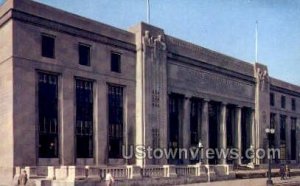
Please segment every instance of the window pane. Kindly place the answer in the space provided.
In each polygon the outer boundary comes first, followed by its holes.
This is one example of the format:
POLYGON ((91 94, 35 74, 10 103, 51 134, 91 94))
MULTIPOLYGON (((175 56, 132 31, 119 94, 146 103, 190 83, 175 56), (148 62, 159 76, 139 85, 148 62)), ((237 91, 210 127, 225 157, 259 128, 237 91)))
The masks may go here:
POLYGON ((292 98, 292 110, 295 111, 296 109, 296 102, 295 98, 292 98))
POLYGON ((42 35, 42 55, 43 57, 54 58, 55 56, 55 41, 54 37, 50 36, 42 35))
POLYGON ((119 86, 112 85, 108 85, 108 104, 109 132, 109 158, 122 158, 123 133, 123 87, 119 86))
POLYGON ((111 71, 120 73, 121 71, 121 58, 120 54, 115 53, 111 53, 111 71))
POLYGON ((51 158, 58 157, 58 96, 58 92, 57 77, 58 76, 44 73, 39 73, 38 90, 38 101, 39 123, 39 158, 51 158))
POLYGON ((274 93, 270 93, 270 105, 273 106, 275 105, 275 98, 274 93))
POLYGON ((90 64, 90 47, 86 45, 80 44, 79 45, 79 63, 80 65, 84 65, 89 66, 90 64))
POLYGON ((286 107, 286 101, 285 96, 281 96, 281 107, 284 108, 286 107))
POLYGON ((77 151, 76 152, 77 158, 92 158, 93 156, 93 85, 92 81, 88 81, 84 80, 76 79, 76 147, 77 151))

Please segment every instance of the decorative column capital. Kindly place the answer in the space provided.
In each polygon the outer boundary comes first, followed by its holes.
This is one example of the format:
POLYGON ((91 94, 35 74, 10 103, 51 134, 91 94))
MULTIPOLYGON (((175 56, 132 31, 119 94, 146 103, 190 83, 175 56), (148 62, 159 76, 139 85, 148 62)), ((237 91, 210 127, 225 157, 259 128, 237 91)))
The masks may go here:
POLYGON ((184 97, 186 99, 191 99, 192 97, 193 96, 189 94, 185 94, 184 97))
POLYGON ((226 102, 221 102, 221 106, 227 106, 229 104, 226 102))
POLYGON ((203 102, 209 102, 211 100, 207 98, 205 98, 204 97, 203 102))
POLYGON ((240 109, 244 106, 239 105, 234 106, 238 109, 240 109))

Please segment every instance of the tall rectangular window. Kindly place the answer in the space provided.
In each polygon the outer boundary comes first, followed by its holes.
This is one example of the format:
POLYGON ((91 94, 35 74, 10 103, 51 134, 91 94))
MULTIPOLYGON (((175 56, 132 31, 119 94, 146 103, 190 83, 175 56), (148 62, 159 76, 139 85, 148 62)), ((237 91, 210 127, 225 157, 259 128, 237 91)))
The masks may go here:
POLYGON ((280 159, 283 160, 287 159, 286 158, 286 135, 285 131, 286 125, 286 116, 284 115, 280 115, 280 157, 281 155, 280 159))
POLYGON ((234 146, 235 137, 234 139, 235 130, 235 106, 233 105, 228 105, 227 108, 227 115, 226 122, 227 138, 227 144, 228 148, 233 148, 234 146))
POLYGON ((121 71, 121 55, 117 53, 112 52, 111 55, 111 71, 114 72, 120 73, 121 71))
MULTIPOLYGON (((175 150, 179 148, 180 132, 180 128, 181 116, 183 101, 183 96, 176 94, 171 94, 169 97, 169 114, 168 133, 169 133, 168 138, 168 148, 175 150)), ((180 163, 178 153, 177 153, 175 157, 172 157, 168 159, 168 163, 171 164, 176 164, 180 163)))
MULTIPOLYGON (((270 128, 275 129, 276 123, 276 114, 275 113, 271 113, 270 116, 270 128)), ((270 138, 270 142, 269 142, 271 147, 273 147, 271 148, 275 147, 275 134, 272 134, 270 138)))
POLYGON ((287 140, 286 139, 285 131, 286 125, 286 116, 285 115, 281 115, 280 118, 280 139, 283 141, 287 140))
POLYGON ((286 108, 286 97, 285 96, 281 96, 281 108, 286 108))
POLYGON ((109 128, 109 158, 122 158, 123 133, 123 88, 122 86, 114 85, 108 85, 108 108, 109 128))
POLYGON ((39 124, 38 128, 39 138, 39 143, 38 150, 39 158, 58 158, 58 128, 59 130, 58 121, 58 78, 56 75, 45 73, 38 73, 38 110, 39 124))
POLYGON ((81 65, 90 66, 90 46, 88 45, 82 44, 80 43, 78 47, 79 59, 79 64, 81 65))
POLYGON ((293 98, 291 100, 291 106, 293 111, 296 111, 296 100, 297 99, 293 98))
POLYGON ((76 79, 76 157, 79 158, 92 158, 93 156, 93 82, 88 80, 76 79))
POLYGON ((271 106, 275 106, 275 97, 274 93, 270 93, 270 104, 271 106))
POLYGON ((191 103, 190 118, 190 140, 191 146, 196 146, 197 148, 200 138, 200 119, 200 110, 201 104, 199 100, 197 99, 191 99, 191 103))
POLYGON ((296 148, 297 144, 296 130, 297 122, 297 118, 293 118, 292 116, 291 121, 291 160, 296 160, 297 152, 297 146, 296 148))
POLYGON ((43 57, 51 58, 55 58, 55 37, 50 35, 46 35, 44 34, 40 37, 42 37, 41 46, 41 52, 43 57))

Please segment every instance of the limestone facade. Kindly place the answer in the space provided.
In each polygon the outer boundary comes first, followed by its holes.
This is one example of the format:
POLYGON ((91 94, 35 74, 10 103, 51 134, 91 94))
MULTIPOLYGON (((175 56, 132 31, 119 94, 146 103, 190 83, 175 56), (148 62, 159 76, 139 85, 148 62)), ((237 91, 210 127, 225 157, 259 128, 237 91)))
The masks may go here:
MULTIPOLYGON (((198 124, 197 134, 205 149, 212 147, 226 149, 229 144, 240 149, 252 146, 256 149, 267 148, 265 129, 270 127, 272 113, 275 119, 275 145, 279 148, 281 144, 280 133, 280 117, 285 118, 285 158, 292 163, 299 163, 300 135, 300 87, 268 76, 268 67, 260 63, 252 64, 213 51, 167 35, 162 29, 142 22, 126 31, 31 1, 7 0, 0 8, 0 109, 0 134, 4 140, 0 141, 0 180, 13 177, 15 166, 56 166, 130 164, 141 166, 154 164, 165 165, 175 163, 163 158, 157 161, 149 159, 113 159, 109 157, 108 122, 108 84, 123 86, 123 142, 124 146, 139 145, 163 148, 174 147, 187 148, 191 147, 191 106, 197 102, 198 124), (40 158, 38 154, 38 92, 37 88, 39 72, 54 74, 58 77, 58 156, 54 158, 40 158), (76 118, 75 89, 74 81, 77 77, 93 81, 93 158, 76 158, 75 122, 76 118), (44 34, 55 37, 55 58, 49 58, 41 56, 41 37, 44 34), (78 49, 79 42, 90 46, 90 66, 79 65, 78 49), (170 116, 170 99, 177 103, 178 113, 174 143, 170 144, 173 127, 170 116), (111 52, 121 55, 121 73, 111 71, 111 52), (231 115, 232 125, 229 130, 227 118, 231 115), (296 138, 291 138, 291 131, 294 126, 296 138), (270 95, 274 98, 274 103, 270 104, 270 95), (291 160, 291 154, 296 154, 296 156, 291 160), (285 99, 283 108, 281 99, 285 99), (218 118, 214 121, 213 114, 218 118), (215 104, 216 110, 211 110, 215 104), (227 136, 232 135, 234 140, 227 136)), ((224 165, 228 163, 226 159, 221 159, 214 162, 204 158, 202 163, 219 164, 224 165)), ((259 165, 265 161, 256 159, 254 163, 259 165)), ((179 164, 190 164, 190 160, 184 160, 179 164)), ((243 160, 237 159, 236 164, 243 164, 243 160)))

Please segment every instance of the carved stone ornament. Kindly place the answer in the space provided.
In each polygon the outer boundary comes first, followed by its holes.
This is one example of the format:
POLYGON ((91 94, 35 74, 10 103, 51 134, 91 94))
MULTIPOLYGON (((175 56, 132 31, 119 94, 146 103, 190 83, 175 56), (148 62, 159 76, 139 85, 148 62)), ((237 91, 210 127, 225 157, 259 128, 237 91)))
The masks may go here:
POLYGON ((267 91, 269 80, 269 78, 267 70, 262 70, 259 68, 257 68, 257 74, 256 76, 258 77, 256 77, 258 81, 260 89, 260 90, 264 90, 267 91))
POLYGON ((154 46, 158 49, 162 50, 166 50, 166 44, 163 40, 163 36, 162 35, 158 35, 158 36, 154 41, 154 46))
POLYGON ((150 32, 147 30, 146 29, 143 39, 143 44, 147 46, 152 46, 153 48, 154 44, 154 40, 152 36, 150 36, 150 32))

